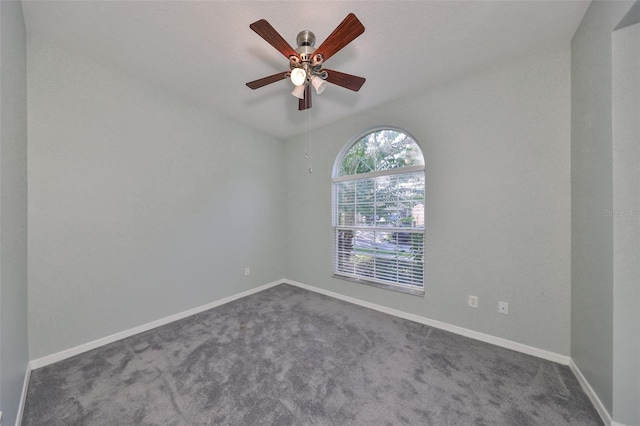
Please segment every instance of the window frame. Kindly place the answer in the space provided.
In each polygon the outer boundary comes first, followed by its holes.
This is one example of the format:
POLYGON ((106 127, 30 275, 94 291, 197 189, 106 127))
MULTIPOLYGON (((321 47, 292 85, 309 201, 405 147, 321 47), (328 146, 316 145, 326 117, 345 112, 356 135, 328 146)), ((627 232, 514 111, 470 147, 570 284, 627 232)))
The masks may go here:
MULTIPOLYGON (((423 173, 425 194, 423 204, 426 210, 426 162, 424 154, 415 137, 405 130, 394 126, 376 126, 362 132, 345 144, 336 156, 331 178, 332 194, 331 208, 332 246, 332 276, 335 278, 403 293, 420 296, 425 296, 426 238, 426 222, 422 228, 416 228, 422 231, 415 232, 415 228, 412 232, 422 234, 422 288, 411 284, 393 283, 386 283, 370 280, 363 277, 356 277, 339 273, 337 269, 338 242, 336 237, 338 228, 359 228, 355 226, 338 226, 338 183, 346 181, 352 181, 383 176, 403 175, 411 173, 423 173), (411 139, 417 146, 424 164, 369 172, 352 175, 340 175, 340 171, 345 158, 354 145, 369 134, 385 130, 389 130, 402 133, 411 139)), ((393 232, 399 229, 394 227, 361 227, 358 229, 371 230, 382 232, 388 231, 393 232)))

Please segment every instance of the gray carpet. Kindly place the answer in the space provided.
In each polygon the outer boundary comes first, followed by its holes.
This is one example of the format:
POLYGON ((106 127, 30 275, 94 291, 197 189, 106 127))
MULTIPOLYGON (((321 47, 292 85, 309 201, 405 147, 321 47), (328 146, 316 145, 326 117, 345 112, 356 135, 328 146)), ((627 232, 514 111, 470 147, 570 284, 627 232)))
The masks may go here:
POLYGON ((32 372, 22 425, 26 426, 45 425, 328 425, 602 425, 597 413, 568 367, 411 322, 283 284, 191 317, 96 349, 32 372))

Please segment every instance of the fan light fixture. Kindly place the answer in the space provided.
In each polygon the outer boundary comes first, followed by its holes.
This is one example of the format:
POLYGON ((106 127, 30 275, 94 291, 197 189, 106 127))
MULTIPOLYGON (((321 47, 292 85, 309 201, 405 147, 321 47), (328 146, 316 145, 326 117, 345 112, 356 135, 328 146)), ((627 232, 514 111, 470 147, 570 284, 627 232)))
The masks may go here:
POLYGON ((318 95, 322 93, 326 88, 326 81, 321 78, 318 76, 313 76, 311 80, 311 83, 315 90, 318 95))
POLYGON ((290 78, 292 82, 294 85, 299 87, 304 85, 306 80, 306 72, 304 69, 300 68, 295 68, 291 70, 290 78))
POLYGON ((294 96, 300 99, 304 99, 305 87, 304 85, 298 85, 300 86, 296 86, 292 92, 290 93, 294 96))

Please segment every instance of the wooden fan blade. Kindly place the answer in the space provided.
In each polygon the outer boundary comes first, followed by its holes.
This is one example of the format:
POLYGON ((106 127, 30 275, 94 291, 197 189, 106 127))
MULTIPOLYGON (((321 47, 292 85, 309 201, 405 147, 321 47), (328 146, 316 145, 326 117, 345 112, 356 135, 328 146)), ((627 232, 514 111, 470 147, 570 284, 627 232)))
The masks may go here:
POLYGON ((279 73, 269 76, 253 81, 246 83, 248 87, 254 90, 275 82, 286 78, 287 72, 284 71, 279 73))
POLYGON ((311 98, 311 89, 310 85, 305 86, 304 99, 299 99, 299 110, 303 110, 308 109, 312 107, 311 98))
POLYGON ((325 61, 327 60, 336 53, 364 32, 365 29, 363 25, 353 13, 350 13, 327 38, 317 49, 314 53, 322 55, 325 61))
POLYGON ((337 71, 325 69, 327 73, 327 77, 326 81, 330 83, 335 84, 353 91, 359 91, 362 86, 366 80, 365 78, 344 73, 337 71))
POLYGON ((264 18, 251 24, 250 28, 259 35, 266 41, 274 47, 287 58, 291 56, 299 57, 295 51, 286 41, 264 18))

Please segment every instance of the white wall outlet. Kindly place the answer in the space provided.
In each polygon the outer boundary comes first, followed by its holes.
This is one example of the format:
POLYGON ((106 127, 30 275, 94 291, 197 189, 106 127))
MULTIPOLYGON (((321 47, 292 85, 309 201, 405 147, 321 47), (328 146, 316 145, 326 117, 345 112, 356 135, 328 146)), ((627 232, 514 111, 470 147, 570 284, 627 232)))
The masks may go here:
POLYGON ((499 301, 498 310, 499 313, 502 314, 507 315, 508 313, 508 304, 507 302, 499 301))
POLYGON ((478 297, 469 295, 468 298, 468 306, 474 308, 478 308, 478 297))
POLYGON ((251 275, 250 274, 250 267, 246 267, 244 271, 245 276, 251 275))

